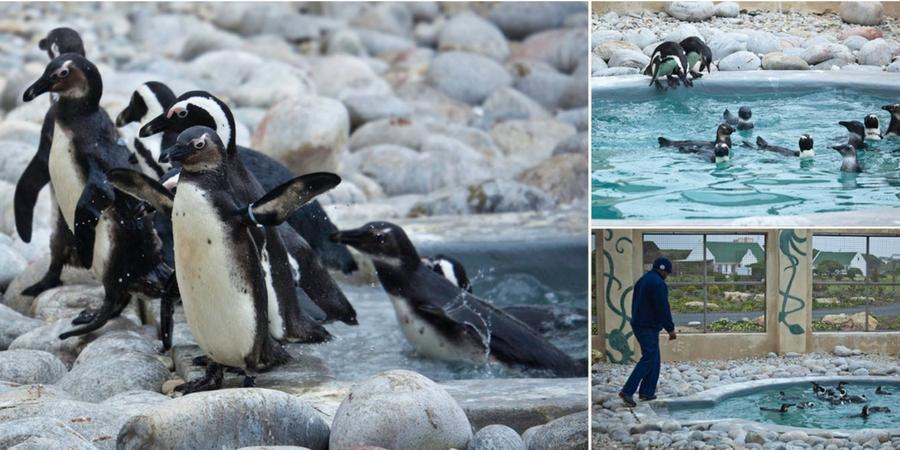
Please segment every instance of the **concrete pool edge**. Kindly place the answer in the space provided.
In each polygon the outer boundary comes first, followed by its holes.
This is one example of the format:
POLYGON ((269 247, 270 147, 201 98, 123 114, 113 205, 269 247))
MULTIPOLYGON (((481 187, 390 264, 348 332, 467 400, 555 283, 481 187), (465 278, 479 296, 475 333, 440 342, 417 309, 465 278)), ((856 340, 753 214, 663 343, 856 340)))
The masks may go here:
MULTIPOLYGON (((770 388, 774 386, 785 387, 807 384, 813 381, 823 384, 828 383, 832 384, 842 381, 860 384, 890 384, 900 387, 900 377, 892 376, 816 376, 814 377, 794 377, 788 378, 755 380, 731 384, 703 391, 689 396, 671 399, 662 399, 651 402, 650 407, 662 417, 668 417, 668 410, 671 405, 687 407, 711 407, 718 402, 737 395, 754 393, 764 388, 770 388)), ((890 428, 830 429, 798 427, 756 421, 738 418, 726 418, 722 419, 703 419, 680 421, 684 425, 691 425, 721 423, 735 423, 759 429, 782 433, 790 431, 802 431, 811 436, 828 437, 839 437, 848 438, 851 434, 864 430, 876 430, 880 432, 886 432, 892 436, 900 436, 900 427, 890 428)))
POLYGON ((853 211, 784 216, 755 216, 740 218, 716 219, 648 220, 632 219, 591 219, 591 228, 623 227, 660 228, 735 227, 735 228, 760 227, 794 228, 801 227, 821 227, 826 223, 828 228, 887 228, 900 226, 900 207, 872 208, 853 211))

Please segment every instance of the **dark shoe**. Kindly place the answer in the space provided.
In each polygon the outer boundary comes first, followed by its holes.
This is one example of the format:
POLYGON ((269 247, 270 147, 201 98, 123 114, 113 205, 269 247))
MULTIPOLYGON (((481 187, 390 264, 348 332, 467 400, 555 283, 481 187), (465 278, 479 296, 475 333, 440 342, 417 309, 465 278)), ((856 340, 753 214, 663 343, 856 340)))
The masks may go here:
POLYGON ((630 395, 626 395, 622 392, 619 392, 618 396, 624 402, 626 406, 631 407, 635 407, 636 403, 630 395))
POLYGON ((649 401, 656 400, 657 398, 657 396, 653 395, 651 396, 639 395, 639 399, 642 401, 649 401))

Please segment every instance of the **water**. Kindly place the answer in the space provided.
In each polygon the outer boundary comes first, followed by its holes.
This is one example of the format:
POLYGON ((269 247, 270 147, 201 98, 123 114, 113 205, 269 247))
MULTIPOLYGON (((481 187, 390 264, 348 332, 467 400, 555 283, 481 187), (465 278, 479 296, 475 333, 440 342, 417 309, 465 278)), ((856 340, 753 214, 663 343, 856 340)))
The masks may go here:
MULTIPOLYGON (((359 326, 350 326, 340 323, 329 325, 328 329, 336 337, 330 343, 314 346, 304 346, 303 352, 323 359, 324 363, 338 380, 353 381, 365 379, 385 370, 401 368, 418 372, 435 380, 492 378, 547 377, 547 372, 506 367, 500 364, 480 365, 439 361, 423 358, 417 355, 400 330, 392 304, 378 282, 371 286, 341 286, 358 313, 359 326)), ((554 247, 530 254, 529 258, 522 258, 520 252, 528 253, 533 246, 521 243, 514 246, 495 245, 490 248, 458 248, 443 252, 459 259, 466 268, 476 295, 498 306, 529 304, 536 305, 554 305, 587 309, 587 280, 587 271, 584 247, 554 247), (555 269, 567 269, 573 274, 562 280, 567 286, 553 286, 561 280, 549 277, 539 266, 546 261, 555 262, 555 269), (518 264, 506 262, 511 259, 517 260, 518 264)), ((575 326, 554 328, 543 334, 549 341, 574 358, 582 360, 587 358, 588 328, 584 321, 575 326)), ((437 253, 423 250, 423 254, 437 253)))
POLYGON ((875 394, 876 384, 850 384, 845 387, 850 395, 867 395, 869 406, 888 406, 892 412, 873 413, 868 419, 848 417, 860 413, 863 404, 854 404, 835 406, 816 397, 812 392, 811 384, 807 384, 790 387, 774 387, 750 394, 725 399, 711 408, 669 409, 670 416, 680 420, 696 420, 736 418, 787 426, 810 428, 839 429, 886 428, 897 428, 900 411, 900 385, 886 386, 887 390, 894 393, 889 396, 875 394), (759 407, 778 408, 783 403, 793 404, 801 402, 812 402, 817 405, 811 409, 799 409, 792 407, 785 413, 762 411, 759 407), (787 400, 782 400, 778 391, 784 391, 787 400))
POLYGON ((856 175, 839 172, 841 157, 830 145, 846 141, 846 130, 836 122, 843 120, 862 120, 867 113, 877 113, 884 131, 891 116, 879 107, 899 101, 896 97, 829 88, 806 92, 784 91, 753 95, 692 94, 691 89, 679 89, 641 100, 623 100, 595 99, 592 108, 592 215, 594 219, 678 220, 683 219, 723 219, 753 216, 810 214, 896 206, 900 197, 900 137, 875 143, 874 150, 861 152, 859 159, 866 172, 856 175), (735 113, 743 105, 751 106, 755 129, 734 132, 731 163, 720 166, 669 148, 659 148, 657 138, 713 140, 725 107, 735 113), (757 136, 763 136, 770 144, 796 149, 799 136, 807 132, 814 138, 816 155, 811 162, 801 164, 801 160, 741 147, 741 141, 755 142, 757 136))

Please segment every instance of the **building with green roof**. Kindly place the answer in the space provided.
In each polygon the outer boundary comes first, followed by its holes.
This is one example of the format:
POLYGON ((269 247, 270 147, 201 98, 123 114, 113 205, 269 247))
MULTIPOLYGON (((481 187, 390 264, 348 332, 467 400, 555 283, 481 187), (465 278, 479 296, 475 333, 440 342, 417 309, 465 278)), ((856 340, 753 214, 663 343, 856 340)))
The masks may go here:
POLYGON ((707 241, 705 257, 701 257, 702 253, 699 249, 693 250, 684 261, 708 261, 715 272, 726 274, 735 274, 743 276, 748 276, 752 274, 751 265, 765 261, 765 251, 759 243, 753 242, 731 242, 707 241))

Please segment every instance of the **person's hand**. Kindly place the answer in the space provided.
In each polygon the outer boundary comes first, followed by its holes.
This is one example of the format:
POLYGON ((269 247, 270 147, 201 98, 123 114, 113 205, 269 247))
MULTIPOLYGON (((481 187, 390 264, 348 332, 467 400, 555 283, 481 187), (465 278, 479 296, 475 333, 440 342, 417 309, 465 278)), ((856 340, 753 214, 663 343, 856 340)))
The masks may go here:
POLYGON ((668 331, 669 340, 674 340, 678 337, 677 336, 675 331, 670 331, 669 333, 668 331))

